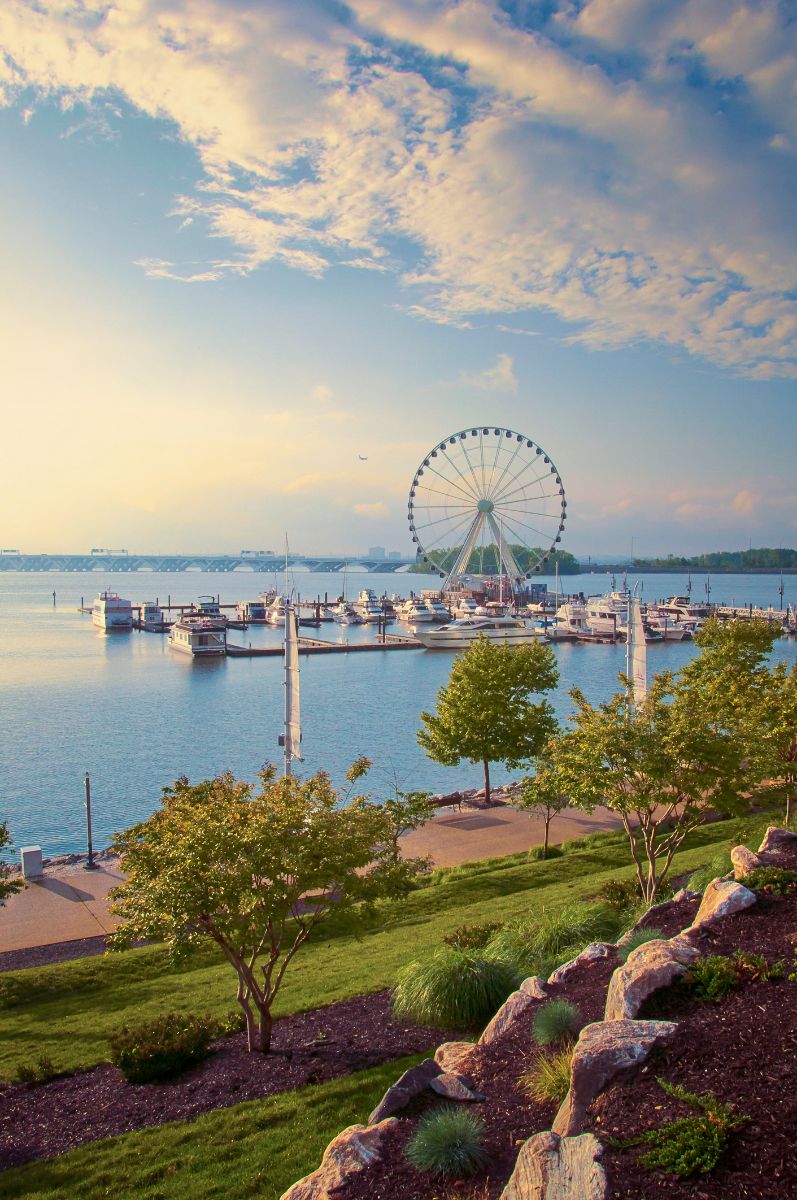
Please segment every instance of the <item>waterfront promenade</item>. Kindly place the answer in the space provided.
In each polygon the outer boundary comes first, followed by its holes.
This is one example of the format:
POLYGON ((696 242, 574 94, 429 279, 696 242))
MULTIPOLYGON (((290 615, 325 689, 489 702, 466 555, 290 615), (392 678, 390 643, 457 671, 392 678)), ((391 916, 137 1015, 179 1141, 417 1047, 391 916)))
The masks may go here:
MULTIPOLYGON (((0 912, 0 954, 103 936, 114 928, 115 921, 109 910, 108 893, 122 878, 116 860, 101 861, 97 870, 85 871, 80 861, 48 867, 42 879, 31 881, 23 891, 10 897, 0 912)), ((462 811, 444 811, 402 840, 406 855, 429 855, 435 867, 451 867, 470 861, 525 851, 543 842, 543 824, 540 819, 502 804, 488 809, 463 807, 462 811)), ((619 820, 603 809, 590 815, 573 810, 558 817, 551 826, 551 842, 565 841, 599 830, 619 827, 619 820)))

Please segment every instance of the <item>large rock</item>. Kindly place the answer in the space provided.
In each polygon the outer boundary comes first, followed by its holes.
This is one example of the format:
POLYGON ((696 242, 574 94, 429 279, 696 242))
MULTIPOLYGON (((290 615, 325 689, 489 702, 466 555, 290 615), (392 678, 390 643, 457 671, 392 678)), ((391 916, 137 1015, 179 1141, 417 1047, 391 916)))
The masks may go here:
POLYGON ((645 1061, 653 1047, 672 1039, 677 1029, 676 1023, 662 1021, 611 1020, 588 1025, 581 1032, 573 1053, 570 1089, 553 1123, 552 1130, 563 1137, 577 1134, 582 1131, 588 1107, 615 1075, 638 1065, 645 1061))
POLYGON ((797 843, 797 833, 781 827, 769 826, 759 849, 759 853, 778 853, 782 850, 794 848, 797 843))
POLYGON ((695 930, 706 924, 752 906, 756 901, 756 894, 733 880, 723 880, 718 878, 709 883, 704 892, 702 901, 690 930, 695 930))
POLYGON ((590 943, 578 956, 559 967, 552 973, 547 982, 550 987, 563 983, 567 978, 569 974, 583 964, 606 958, 614 952, 614 947, 604 943, 590 943))
POLYGON ((536 1134, 527 1140, 521 1148, 513 1173, 501 1195, 500 1200, 604 1200, 608 1192, 605 1172, 599 1160, 602 1150, 599 1140, 591 1133, 572 1138, 562 1138, 555 1133, 546 1131, 536 1134))
POLYGON ((731 860, 736 881, 743 878, 752 871, 768 865, 773 861, 771 854, 758 854, 743 846, 736 846, 731 852, 731 860))
POLYGON ((443 1072, 467 1072, 473 1060, 476 1045, 471 1042, 447 1042, 440 1045, 435 1052, 434 1059, 443 1072))
POLYGON ((435 1077, 441 1075, 442 1069, 434 1059, 427 1059, 405 1071, 396 1082, 386 1092, 379 1104, 370 1115, 368 1121, 369 1126, 377 1124, 406 1106, 412 1098, 426 1089, 435 1077))
POLYGON ((438 1094, 453 1101, 468 1102, 480 1102, 485 1099, 484 1095, 472 1090, 468 1085, 463 1077, 453 1072, 444 1072, 430 1080, 430 1088, 438 1094))
POLYGON ((380 1160, 385 1144, 391 1133, 399 1124, 397 1118, 390 1118, 372 1126, 354 1125, 344 1130, 328 1145, 319 1168, 290 1187, 282 1196, 280 1200, 326 1200, 334 1190, 339 1188, 351 1177, 380 1160))
POLYGON ((546 982, 541 976, 533 976, 525 979, 521 984, 519 990, 530 997, 535 1000, 547 1000, 548 996, 546 982))
POLYGON ((633 1019, 646 998, 658 989, 669 986, 674 980, 685 973, 688 965, 698 957, 699 952, 684 935, 669 939, 658 939, 647 942, 630 953, 626 962, 615 970, 609 985, 604 1020, 609 1021, 633 1019))
POLYGON ((487 1026, 479 1039, 479 1045, 485 1045, 494 1041, 499 1037, 517 1020, 526 1014, 535 1005, 535 999, 524 991, 520 989, 511 994, 498 1011, 487 1026))

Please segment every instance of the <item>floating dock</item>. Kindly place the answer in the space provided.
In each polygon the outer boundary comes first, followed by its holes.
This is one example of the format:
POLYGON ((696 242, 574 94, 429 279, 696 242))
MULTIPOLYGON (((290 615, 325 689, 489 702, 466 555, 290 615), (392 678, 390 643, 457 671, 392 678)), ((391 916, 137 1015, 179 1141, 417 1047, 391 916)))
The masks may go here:
MULTIPOLYGON (((421 643, 415 639, 398 635, 388 635, 384 641, 351 643, 335 643, 317 639, 298 637, 299 654, 324 654, 390 650, 417 649, 422 648, 421 643)), ((282 657, 284 653, 283 645, 248 647, 227 642, 226 652, 229 657, 282 657)))

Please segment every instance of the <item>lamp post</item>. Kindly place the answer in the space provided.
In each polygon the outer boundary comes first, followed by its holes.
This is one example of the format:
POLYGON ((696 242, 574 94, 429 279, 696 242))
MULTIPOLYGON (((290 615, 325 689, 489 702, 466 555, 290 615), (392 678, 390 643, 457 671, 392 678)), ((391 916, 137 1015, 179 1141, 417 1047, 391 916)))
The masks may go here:
POLYGON ((92 834, 91 811, 91 793, 90 776, 86 771, 84 784, 85 788, 85 798, 88 852, 87 862, 84 865, 84 869, 89 870, 99 869, 99 865, 94 860, 93 855, 92 834))

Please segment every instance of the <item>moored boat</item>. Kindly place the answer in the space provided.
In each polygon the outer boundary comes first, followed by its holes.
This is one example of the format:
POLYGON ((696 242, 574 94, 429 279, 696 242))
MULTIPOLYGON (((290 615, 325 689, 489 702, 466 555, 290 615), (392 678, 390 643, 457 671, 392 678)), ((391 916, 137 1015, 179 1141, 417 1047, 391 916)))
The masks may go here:
POLYGON ((142 629, 152 631, 162 631, 165 626, 163 611, 155 601, 143 601, 140 607, 139 624, 142 629))
POLYGON ((115 591, 107 590, 100 593, 95 600, 92 611, 93 624, 107 632, 132 630, 133 626, 132 604, 130 600, 122 598, 115 591))
POLYGON ((173 648, 196 657, 226 654, 226 630, 219 628, 212 618, 186 615, 175 622, 170 630, 169 643, 173 648))
POLYGON ((415 630, 415 636, 426 648, 455 649, 462 649, 476 641, 480 636, 490 641, 514 645, 526 644, 538 640, 540 632, 516 618, 501 616, 468 616, 453 621, 433 629, 415 630))

